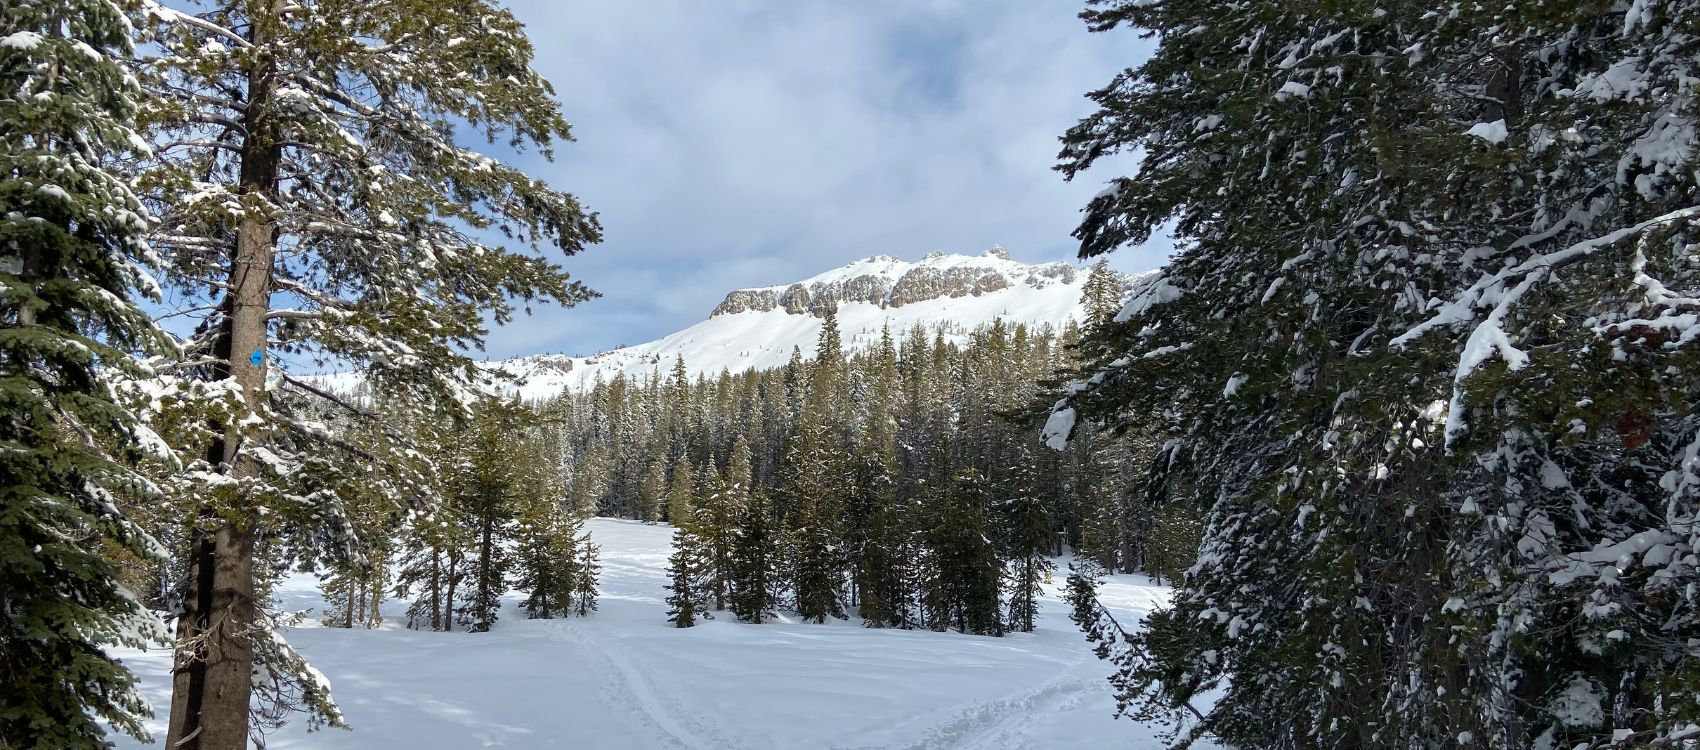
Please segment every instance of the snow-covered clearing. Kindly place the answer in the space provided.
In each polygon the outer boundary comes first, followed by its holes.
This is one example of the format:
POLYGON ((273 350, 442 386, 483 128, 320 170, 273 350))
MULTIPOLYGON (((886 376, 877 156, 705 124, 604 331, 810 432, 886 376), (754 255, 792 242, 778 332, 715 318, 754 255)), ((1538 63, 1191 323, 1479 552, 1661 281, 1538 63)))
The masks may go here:
MULTIPOLYGON (((488 634, 414 632, 401 628, 404 602, 386 602, 382 631, 298 627, 286 635, 329 679, 353 731, 306 732, 298 721, 268 738, 270 748, 406 748, 421 750, 502 747, 623 748, 1161 748, 1152 730, 1128 720, 1112 720, 1113 701, 1104 678, 1109 672, 1067 618, 1066 604, 1047 598, 1037 632, 996 638, 946 633, 865 629, 858 622, 741 624, 727 617, 681 631, 665 623, 664 571, 672 527, 598 518, 588 524, 603 554, 601 610, 587 619, 525 620, 512 595, 496 629, 488 634)), ((1106 584, 1102 599, 1126 624, 1165 602, 1169 590, 1137 576, 1116 576, 1106 584)), ((162 738, 169 694, 167 653, 123 651, 160 715, 149 726, 162 738)), ((295 576, 282 585, 279 600, 291 610, 324 607, 311 576, 295 576)), ((123 739, 119 747, 145 747, 123 739)))

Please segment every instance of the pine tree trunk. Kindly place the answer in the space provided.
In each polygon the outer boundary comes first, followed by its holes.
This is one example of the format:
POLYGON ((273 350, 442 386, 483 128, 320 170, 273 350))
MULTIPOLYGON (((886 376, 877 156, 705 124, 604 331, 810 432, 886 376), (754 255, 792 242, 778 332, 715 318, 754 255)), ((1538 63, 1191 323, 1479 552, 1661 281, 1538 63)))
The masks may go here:
POLYGON ((491 626, 490 617, 491 613, 486 607, 490 599, 492 586, 493 544, 493 530, 494 520, 493 515, 487 514, 481 525, 481 537, 480 542, 476 604, 478 608, 472 628, 474 632, 487 632, 491 626))
POLYGON ((351 629, 355 628, 357 603, 360 598, 360 581, 356 579, 351 579, 345 602, 345 628, 351 629))
MULTIPOLYGON (((190 567, 191 588, 179 626, 179 648, 166 746, 178 750, 227 750, 246 747, 254 655, 253 636, 256 612, 253 569, 254 533, 247 520, 224 518, 210 537, 198 532, 190 567)), ((235 380, 252 408, 263 395, 265 350, 272 277, 275 226, 260 212, 253 210, 254 203, 269 203, 277 188, 280 154, 269 112, 275 82, 271 63, 261 59, 249 73, 249 99, 243 118, 246 134, 241 155, 239 194, 258 197, 237 227, 235 257, 230 269, 225 323, 214 351, 225 361, 214 377, 235 380), (249 353, 260 353, 261 362, 251 362, 249 353)), ((253 463, 238 460, 243 435, 224 425, 225 437, 209 446, 208 459, 240 479, 256 474, 253 463)), ((251 34, 256 47, 263 47, 276 14, 257 19, 251 34)))
POLYGON ((446 630, 441 623, 443 583, 441 579, 441 552, 433 549, 432 556, 431 589, 431 630, 436 631, 446 630))
POLYGON ((367 607, 365 625, 366 629, 376 629, 382 622, 381 606, 388 577, 383 573, 375 573, 367 591, 367 607))
POLYGON ((1130 574, 1136 572, 1139 566, 1137 541, 1130 524, 1124 513, 1118 524, 1118 534, 1120 538, 1120 549, 1121 572, 1130 574))
POLYGON ((447 584, 445 593, 442 631, 447 632, 452 631, 454 622, 455 592, 457 582, 458 554, 451 550, 448 555, 447 578, 447 584))

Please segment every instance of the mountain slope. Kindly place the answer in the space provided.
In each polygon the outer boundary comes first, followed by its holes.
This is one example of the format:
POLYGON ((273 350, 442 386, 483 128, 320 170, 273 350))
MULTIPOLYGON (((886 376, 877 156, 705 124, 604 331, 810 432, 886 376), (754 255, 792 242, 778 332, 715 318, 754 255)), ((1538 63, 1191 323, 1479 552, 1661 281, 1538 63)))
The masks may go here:
POLYGON ((1062 326, 1068 319, 1079 319, 1081 289, 1087 274, 1068 263, 1027 264, 1012 260, 1000 247, 979 256, 936 253, 914 263, 883 255, 860 260, 792 284, 732 291, 706 320, 660 339, 591 356, 537 355, 491 363, 523 378, 522 397, 543 397, 624 375, 632 379, 666 372, 680 355, 692 375, 782 366, 796 347, 811 357, 825 308, 835 305, 846 351, 864 350, 877 342, 885 325, 898 336, 914 325, 939 326, 960 336, 996 318, 1033 325, 1062 326))
MULTIPOLYGON (((789 285, 741 289, 730 292, 705 320, 656 340, 584 357, 545 353, 489 362, 485 366, 519 377, 518 395, 526 399, 542 399, 621 376, 634 379, 666 374, 681 355, 691 376, 780 367, 788 361, 795 347, 812 359, 825 310, 835 306, 845 351, 862 351, 877 343, 885 325, 898 337, 917 324, 960 341, 973 331, 999 318, 1011 323, 1058 327, 1081 317, 1080 297, 1088 273, 1067 262, 1029 264, 1012 260, 1001 247, 977 256, 936 253, 914 263, 883 255, 859 260, 789 285)), ((360 373, 337 373, 312 379, 335 390, 352 390, 360 380, 360 373)))

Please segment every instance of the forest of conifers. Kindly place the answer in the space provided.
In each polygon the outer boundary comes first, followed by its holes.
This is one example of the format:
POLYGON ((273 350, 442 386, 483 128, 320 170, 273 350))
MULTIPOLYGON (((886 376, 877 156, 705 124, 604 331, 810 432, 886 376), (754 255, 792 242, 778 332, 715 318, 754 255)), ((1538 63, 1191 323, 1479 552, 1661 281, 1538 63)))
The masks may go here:
POLYGON ((237 748, 301 711, 312 726, 345 724, 321 673, 288 643, 270 589, 290 571, 320 574, 332 627, 376 627, 385 598, 406 598, 410 628, 489 632, 513 589, 534 619, 591 616, 603 562, 583 523, 598 513, 673 526, 667 621, 683 629, 707 619, 833 621, 991 636, 1030 631, 1055 560, 1066 552, 1073 617, 1116 671, 1110 685, 1124 714, 1176 728, 1171 740, 1250 748, 1681 748, 1700 742, 1700 364, 1699 165, 1700 3, 1666 0, 1519 3, 1091 0, 1083 16, 1091 31, 1147 36, 1152 53, 1088 95, 1093 112, 1062 135, 1057 169, 1070 180, 1120 153, 1138 158, 1085 206, 1075 235, 1082 261, 1168 237, 1175 251, 1155 273, 1128 280, 1097 264, 1078 326, 884 329, 873 348, 846 353, 833 309, 823 309, 820 342, 779 369, 690 377, 683 361, 527 404, 475 356, 493 329, 545 303, 571 307, 596 295, 559 265, 602 239, 601 223, 577 198, 516 165, 544 163, 572 136, 522 23, 490 0, 224 1, 34 0, 0 8, 0 749, 99 748, 111 731, 141 737, 147 708, 116 646, 169 646, 173 657, 165 742, 189 750, 237 748), (1094 588, 1107 573, 1139 572, 1176 586, 1170 604, 1139 623, 1117 621, 1094 588), (305 372, 357 371, 362 387, 341 393, 305 372))

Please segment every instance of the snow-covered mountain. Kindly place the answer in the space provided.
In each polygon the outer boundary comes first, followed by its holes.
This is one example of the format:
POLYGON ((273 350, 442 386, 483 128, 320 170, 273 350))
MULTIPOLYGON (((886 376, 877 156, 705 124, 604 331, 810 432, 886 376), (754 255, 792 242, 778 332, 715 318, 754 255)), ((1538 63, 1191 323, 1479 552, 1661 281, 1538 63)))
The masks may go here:
MULTIPOLYGON (((1012 260, 1001 247, 977 256, 935 253, 915 263, 884 255, 859 260, 791 284, 731 291, 704 321, 656 340, 585 357, 551 354, 530 355, 488 363, 521 378, 520 395, 528 399, 544 398, 623 375, 633 379, 669 372, 676 357, 682 356, 692 376, 784 366, 795 347, 812 358, 825 308, 835 305, 845 350, 862 351, 876 344, 885 325, 898 337, 918 323, 960 338, 999 317, 1008 322, 1061 327, 1069 319, 1079 320, 1081 291, 1087 272, 1067 262, 1030 264, 1012 260)), ((331 386, 351 386, 358 375, 348 373, 322 377, 331 386)))
POLYGON ((789 285, 742 289, 730 292, 705 320, 660 339, 591 356, 533 355, 492 363, 523 378, 522 397, 537 398, 591 386, 598 378, 607 381, 621 374, 634 379, 670 370, 676 356, 683 356, 688 371, 693 375, 783 366, 796 346, 811 357, 826 307, 835 305, 846 351, 865 350, 878 342, 883 325, 900 335, 917 323, 965 334, 995 319, 1061 327, 1068 318, 1079 319, 1081 290, 1087 273, 1067 262, 1028 264, 1013 260, 999 247, 978 256, 936 253, 914 263, 883 255, 862 259, 789 285))

